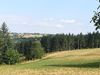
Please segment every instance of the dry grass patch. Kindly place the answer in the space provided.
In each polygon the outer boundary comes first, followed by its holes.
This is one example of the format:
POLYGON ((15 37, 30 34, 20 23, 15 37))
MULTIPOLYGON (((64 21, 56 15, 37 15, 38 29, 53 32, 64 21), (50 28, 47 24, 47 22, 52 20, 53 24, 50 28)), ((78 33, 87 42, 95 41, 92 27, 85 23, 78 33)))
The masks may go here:
POLYGON ((30 69, 18 70, 16 69, 17 70, 10 69, 5 70, 7 71, 1 70, 0 71, 0 75, 100 75, 100 70, 98 69, 86 70, 79 68, 64 68, 60 69, 52 69, 54 70, 44 69, 41 70, 35 69, 34 70, 30 69))

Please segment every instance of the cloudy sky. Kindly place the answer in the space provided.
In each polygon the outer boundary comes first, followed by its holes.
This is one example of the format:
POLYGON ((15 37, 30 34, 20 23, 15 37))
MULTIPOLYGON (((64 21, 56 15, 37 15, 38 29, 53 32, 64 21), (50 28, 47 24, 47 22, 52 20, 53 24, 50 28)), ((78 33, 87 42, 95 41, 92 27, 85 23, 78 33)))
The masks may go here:
POLYGON ((77 34, 81 32, 83 33, 87 33, 90 32, 95 31, 95 26, 94 28, 93 24, 90 24, 91 17, 93 16, 93 11, 96 10, 97 6, 99 5, 97 1, 95 0, 0 0, 0 25, 5 21, 8 26, 10 31, 13 32, 22 32, 20 33, 26 32, 30 32, 35 33, 33 32, 44 33, 72 33, 77 34))

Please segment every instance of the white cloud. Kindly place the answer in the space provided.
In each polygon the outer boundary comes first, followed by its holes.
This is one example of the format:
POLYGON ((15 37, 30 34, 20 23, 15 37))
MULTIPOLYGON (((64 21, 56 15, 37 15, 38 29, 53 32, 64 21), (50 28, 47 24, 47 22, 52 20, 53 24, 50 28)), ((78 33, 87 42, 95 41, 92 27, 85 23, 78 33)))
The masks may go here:
POLYGON ((43 18, 43 21, 54 21, 56 19, 52 18, 43 18))
POLYGON ((21 16, 0 16, 0 22, 6 21, 8 26, 10 30, 10 31, 17 32, 40 32, 38 31, 46 33, 48 32, 49 34, 50 32, 54 33, 52 32, 57 33, 55 32, 59 33, 59 32, 63 33, 67 33, 72 32, 70 33, 74 32, 73 33, 81 32, 82 29, 86 27, 87 26, 85 26, 79 21, 72 19, 62 19, 48 18, 44 18, 40 19, 42 18, 34 19, 31 17, 25 16, 27 17, 23 16, 25 17, 21 16))
POLYGON ((68 24, 72 23, 71 24, 76 22, 76 20, 73 20, 61 19, 60 22, 65 23, 70 23, 68 24))
POLYGON ((65 27, 63 26, 65 25, 57 24, 56 27, 61 28, 65 27))
POLYGON ((72 19, 71 20, 65 19, 60 19, 48 18, 43 18, 43 20, 41 20, 35 24, 37 25, 46 27, 50 27, 54 28, 52 27, 59 28, 63 28, 69 25, 78 24, 80 23, 76 20, 72 19))

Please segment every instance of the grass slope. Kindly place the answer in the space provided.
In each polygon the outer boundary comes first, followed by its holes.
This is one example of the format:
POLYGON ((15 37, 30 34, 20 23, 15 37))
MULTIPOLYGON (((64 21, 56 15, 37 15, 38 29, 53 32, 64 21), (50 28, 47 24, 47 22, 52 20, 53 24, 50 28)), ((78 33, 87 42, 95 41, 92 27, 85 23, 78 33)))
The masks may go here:
POLYGON ((0 68, 0 75, 100 75, 100 67, 99 69, 100 63, 100 49, 83 49, 85 50, 81 50, 67 51, 59 52, 48 54, 42 59, 33 61, 26 62, 10 66, 11 65, 7 66, 9 65, 1 65, 0 68))

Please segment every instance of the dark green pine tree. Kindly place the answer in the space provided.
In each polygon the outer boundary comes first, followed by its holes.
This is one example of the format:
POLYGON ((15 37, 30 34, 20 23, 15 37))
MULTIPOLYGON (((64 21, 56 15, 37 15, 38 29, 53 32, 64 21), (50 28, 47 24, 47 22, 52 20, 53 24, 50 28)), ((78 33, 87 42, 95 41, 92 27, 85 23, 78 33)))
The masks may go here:
POLYGON ((1 33, 3 34, 1 34, 3 46, 2 50, 4 51, 2 52, 6 52, 6 51, 10 46, 11 48, 11 40, 9 35, 8 28, 5 22, 4 22, 1 27, 1 33))
POLYGON ((8 49, 13 48, 12 44, 13 46, 12 41, 9 34, 8 29, 8 28, 5 22, 4 22, 1 27, 1 34, 2 44, 1 48, 2 46, 1 52, 2 60, 4 61, 1 61, 5 63, 7 59, 6 53, 8 49))

